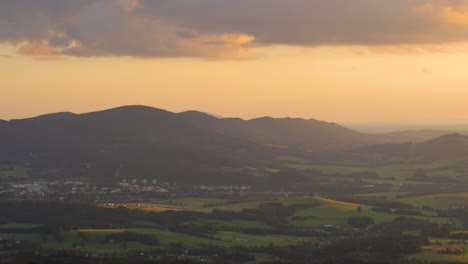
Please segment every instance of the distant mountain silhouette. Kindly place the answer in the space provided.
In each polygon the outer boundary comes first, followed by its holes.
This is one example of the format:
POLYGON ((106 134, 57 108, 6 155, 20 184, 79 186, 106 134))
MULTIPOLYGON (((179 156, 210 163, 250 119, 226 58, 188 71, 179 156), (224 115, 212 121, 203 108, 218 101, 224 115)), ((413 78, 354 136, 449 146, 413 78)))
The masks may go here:
POLYGON ((359 154, 371 159, 379 159, 383 161, 389 161, 398 163, 403 162, 431 162, 439 160, 468 157, 468 136, 459 134, 447 134, 434 139, 419 143, 386 144, 369 146, 357 149, 353 151, 355 154, 359 154))
POLYGON ((375 136, 356 132, 350 129, 345 128, 337 124, 311 119, 307 120, 298 118, 279 118, 265 117, 248 120, 244 120, 239 118, 218 118, 196 111, 190 111, 177 114, 204 130, 218 133, 238 138, 247 139, 261 144, 265 144, 298 148, 313 151, 336 151, 379 142, 375 136))
POLYGON ((204 177, 210 173, 217 174, 224 166, 241 167, 258 163, 270 155, 266 147, 247 141, 200 130, 175 114, 164 110, 142 106, 126 106, 108 110, 77 115, 69 113, 61 113, 20 120, 11 120, 0 132, 1 138, 0 161, 30 164, 33 168, 44 169, 58 169, 64 171, 71 176, 89 175, 91 177, 112 177, 118 169, 120 174, 130 178, 139 178, 143 177, 154 178, 191 180, 191 176, 204 177))
POLYGON ((0 118, 0 128, 3 127, 7 126, 8 125, 8 121, 2 120, 0 118))
POLYGON ((76 114, 69 112, 58 112, 60 113, 55 113, 47 114, 31 118, 21 119, 16 119, 10 120, 11 123, 20 122, 45 122, 55 120, 59 120, 68 118, 76 115, 76 114))
MULTIPOLYGON (((381 143, 413 142, 417 143, 440 137, 444 135, 451 134, 455 131, 443 130, 436 130, 422 129, 420 130, 412 130, 392 132, 379 134, 377 135, 384 141, 381 143)), ((456 132, 467 136, 468 132, 464 131, 456 132)))
POLYGON ((342 151, 364 146, 382 144, 392 144, 410 142, 423 142, 452 132, 449 131, 439 130, 425 130, 403 131, 377 134, 363 133, 352 130, 335 123, 331 123, 313 119, 289 118, 279 118, 265 117, 248 120, 244 120, 239 118, 217 118, 211 115, 196 111, 188 111, 177 114, 203 130, 214 132, 238 138, 247 139, 260 144, 266 144, 306 150, 317 152, 342 151))
POLYGON ((97 179, 122 178, 155 178, 161 180, 200 182, 228 182, 245 180, 241 171, 247 168, 270 168, 278 164, 277 156, 297 156, 312 160, 339 157, 405 162, 409 160, 436 159, 468 154, 467 137, 460 135, 448 135, 422 143, 380 144, 385 143, 404 142, 405 137, 418 137, 411 133, 377 135, 360 133, 336 124, 312 119, 263 117, 250 120, 245 120, 238 118, 220 118, 197 111, 190 111, 176 114, 165 110, 144 106, 124 106, 107 110, 82 114, 75 114, 68 112, 49 114, 31 118, 7 121, 0 121, 0 164, 11 163, 23 165, 30 167, 34 175, 55 174, 65 177, 84 176, 97 179))

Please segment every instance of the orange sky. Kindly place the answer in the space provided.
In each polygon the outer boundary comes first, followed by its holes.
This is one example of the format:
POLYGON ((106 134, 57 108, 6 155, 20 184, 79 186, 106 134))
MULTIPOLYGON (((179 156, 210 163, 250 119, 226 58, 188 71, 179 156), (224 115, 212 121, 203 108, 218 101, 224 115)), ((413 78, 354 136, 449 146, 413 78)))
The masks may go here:
MULTIPOLYGON (((381 3, 382 9, 377 5, 368 7, 379 13, 377 17, 363 17, 364 24, 356 19, 369 14, 352 8, 342 14, 343 21, 327 21, 328 31, 314 26, 308 15, 296 20, 310 24, 312 33, 292 20, 282 28, 269 29, 254 23, 247 12, 241 16, 246 25, 237 22, 239 29, 229 29, 231 20, 220 20, 219 26, 205 23, 203 19, 204 10, 193 10, 194 15, 176 12, 167 17, 160 13, 150 13, 168 24, 148 24, 137 11, 145 4, 149 11, 152 3, 144 0, 95 1, 103 4, 84 8, 74 13, 68 9, 59 14, 43 12, 61 23, 70 24, 70 30, 52 24, 32 27, 33 22, 40 23, 25 15, 25 27, 14 34, 0 26, 0 119, 24 118, 51 112, 68 111, 79 113, 124 105, 141 104, 165 109, 176 112, 195 109, 227 117, 253 118, 261 116, 313 118, 337 122, 396 121, 432 121, 467 120, 468 106, 468 45, 463 33, 468 31, 468 1, 451 2, 443 5, 436 1, 420 0, 413 6, 402 0, 381 3), (112 23, 108 25, 95 17, 101 17, 88 10, 92 8, 102 11, 112 23), (122 36, 109 33, 109 25, 116 24, 122 29, 122 36), (368 24, 379 17, 385 18, 374 26, 368 24), (141 28, 150 29, 143 35, 138 34, 141 28), (343 22, 352 24, 343 31, 343 22), (319 32, 317 37, 304 35, 319 32), (385 23, 395 23, 393 29, 385 23), (89 26, 87 21, 98 21, 89 26), (398 19, 406 22, 398 25, 398 19), (189 22, 194 28, 186 28, 189 22), (107 25, 100 28, 99 23, 107 25)), ((317 9, 316 3, 299 0, 290 0, 297 5, 296 13, 284 15, 301 16, 301 8, 317 9)), ((284 2, 272 0, 271 14, 267 11, 262 19, 275 21, 274 8, 282 9, 284 2)), ((371 2, 358 0, 356 4, 366 6, 371 2)), ((13 6, 11 12, 26 12, 13 6)), ((0 24, 4 15, 8 20, 8 14, 0 12, 0 24)), ((322 5, 338 2, 329 0, 322 5)))
POLYGON ((0 97, 2 101, 0 108, 0 116, 4 119, 27 117, 49 112, 64 111, 83 112, 130 104, 142 104, 174 111, 182 111, 192 109, 214 113, 223 116, 235 116, 250 118, 264 115, 315 118, 332 121, 442 120, 465 119, 468 111, 468 78, 467 70, 468 53, 439 53, 401 54, 385 51, 369 51, 365 48, 342 47, 338 48, 299 48, 273 47, 257 51, 263 54, 260 58, 245 60, 161 59, 144 60, 129 58, 68 58, 64 60, 40 60, 13 54, 3 47, 4 53, 13 57, 0 59, 0 97))

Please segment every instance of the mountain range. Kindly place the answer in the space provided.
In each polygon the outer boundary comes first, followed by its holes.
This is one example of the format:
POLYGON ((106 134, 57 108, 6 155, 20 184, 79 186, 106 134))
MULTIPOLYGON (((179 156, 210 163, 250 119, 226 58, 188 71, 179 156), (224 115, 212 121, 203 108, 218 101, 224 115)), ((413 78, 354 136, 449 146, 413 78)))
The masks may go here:
POLYGON ((450 160, 454 163, 458 163, 456 167, 467 167, 466 163, 468 155, 468 136, 459 134, 448 134, 423 142, 418 143, 410 142, 399 144, 386 144, 367 146, 353 150, 352 153, 357 154, 361 159, 366 160, 383 161, 389 163, 432 163, 443 160, 450 160))
POLYGON ((134 178, 152 178, 192 182, 209 181, 241 180, 244 175, 241 169, 248 168, 266 169, 274 167, 279 156, 306 156, 312 153, 351 153, 355 156, 364 157, 372 156, 407 159, 409 151, 417 149, 412 155, 419 157, 423 154, 427 156, 435 148, 445 150, 437 153, 448 156, 461 154, 468 155, 468 146, 458 144, 468 136, 456 135, 456 143, 444 143, 455 136, 449 135, 422 143, 403 143, 427 137, 426 130, 418 139, 417 132, 411 132, 383 134, 372 134, 360 133, 337 124, 311 119, 265 117, 248 120, 237 118, 221 118, 195 111, 176 113, 145 106, 124 106, 103 111, 81 114, 67 112, 44 115, 32 118, 6 121, 0 121, 0 164, 16 164, 32 168, 34 174, 41 175, 45 173, 63 176, 84 176, 102 179, 119 177, 134 178))
POLYGON ((300 149, 308 151, 317 152, 343 151, 367 145, 400 143, 407 142, 421 142, 452 133, 452 131, 438 130, 425 130, 403 131, 375 134, 358 132, 335 123, 331 123, 314 119, 261 117, 249 120, 245 120, 238 118, 218 118, 211 115, 196 111, 188 111, 177 114, 199 128, 206 131, 213 132, 238 138, 248 139, 259 144, 265 144, 273 146, 300 149))

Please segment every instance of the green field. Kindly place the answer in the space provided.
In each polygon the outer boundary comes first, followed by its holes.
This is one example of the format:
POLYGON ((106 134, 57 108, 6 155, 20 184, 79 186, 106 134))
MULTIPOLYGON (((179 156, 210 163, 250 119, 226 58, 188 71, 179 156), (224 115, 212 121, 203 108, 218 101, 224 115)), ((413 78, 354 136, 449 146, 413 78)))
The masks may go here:
MULTIPOLYGON (((441 177, 450 178, 454 178, 468 175, 468 174, 465 170, 457 169, 437 169, 446 163, 438 163, 429 165, 425 164, 398 165, 374 167, 358 166, 332 165, 318 165, 310 164, 304 161, 303 162, 290 160, 284 165, 288 167, 303 170, 319 171, 326 174, 335 174, 350 175, 354 173, 373 172, 377 173, 378 176, 382 178, 393 178, 396 180, 390 183, 396 185, 400 185, 400 182, 409 183, 423 183, 418 181, 410 181, 417 169, 425 169, 427 176, 437 178, 441 177)), ((388 183, 386 182, 379 182, 374 179, 370 179, 376 183, 388 183)))
MULTIPOLYGON (((118 252, 124 250, 122 244, 116 243, 104 242, 105 236, 112 233, 128 231, 143 234, 151 234, 157 236, 161 242, 161 246, 155 246, 134 242, 128 242, 126 250, 137 250, 154 249, 167 246, 171 243, 180 243, 193 246, 208 245, 215 245, 228 247, 245 245, 252 246, 266 246, 271 243, 278 245, 295 245, 299 241, 311 238, 282 235, 252 235, 239 232, 221 231, 206 237, 202 237, 160 229, 152 228, 130 228, 128 229, 106 229, 102 230, 96 229, 94 230, 90 229, 74 231, 66 231, 62 233, 63 241, 61 242, 56 241, 51 235, 46 235, 46 241, 37 233, 26 233, 0 234, 0 239, 13 239, 17 241, 29 241, 39 243, 45 248, 54 249, 73 249, 73 243, 78 242, 83 243, 83 247, 79 250, 99 253, 110 252, 118 252), (90 242, 84 242, 78 232, 83 232, 91 239, 90 242)), ((237 223, 246 224, 241 222, 237 223)))
POLYGON ((403 192, 398 192, 394 191, 396 192, 381 192, 375 193, 357 194, 353 196, 360 197, 358 196, 365 197, 383 197, 386 199, 396 199, 401 195, 405 195, 409 193, 403 192))
POLYGON ((437 184, 433 182, 422 181, 418 181, 404 180, 406 181, 394 180, 376 179, 366 179, 362 181, 373 184, 390 184, 394 186, 400 186, 406 184, 429 184, 427 185, 437 184))
MULTIPOLYGON (((392 214, 372 211, 372 207, 370 206, 327 200, 321 200, 322 204, 318 207, 305 209, 298 212, 295 216, 308 218, 305 220, 292 220, 293 216, 291 219, 290 224, 296 226, 312 228, 322 227, 325 225, 333 225, 346 226, 347 219, 352 216, 369 216, 373 218, 376 224, 380 223, 393 221, 396 218, 405 215, 392 214), (356 212, 358 207, 361 207, 362 211, 361 213, 356 212)), ((437 223, 451 223, 454 221, 449 218, 437 217, 431 212, 422 211, 424 215, 422 216, 410 216, 417 219, 437 223)))
POLYGON ((6 167, 0 167, 0 179, 13 178, 28 178, 29 176, 29 169, 24 167, 18 166, 16 166, 12 167, 8 166, 6 167))
POLYGON ((201 206, 211 204, 224 203, 230 201, 225 199, 207 198, 198 198, 194 197, 196 198, 183 198, 171 199, 155 200, 156 203, 172 205, 185 206, 201 206))
POLYGON ((439 194, 423 196, 401 199, 401 201, 407 203, 412 204, 419 207, 427 206, 438 209, 448 209, 454 206, 461 205, 468 205, 468 193, 459 193, 457 194, 439 194))
MULTIPOLYGON (((201 218, 185 222, 179 226, 192 227, 194 231, 198 228, 216 227, 216 232, 198 233, 184 233, 172 231, 151 221, 136 221, 129 228, 121 229, 82 229, 62 232, 60 242, 50 234, 44 235, 37 233, 26 233, 0 234, 0 238, 6 239, 10 238, 17 241, 25 240, 40 243, 45 249, 71 249, 88 252, 105 253, 119 252, 133 250, 146 250, 166 248, 172 243, 179 243, 192 247, 197 247, 207 245, 213 245, 225 247, 240 246, 267 246, 271 244, 278 246, 292 245, 317 239, 316 237, 271 234, 265 235, 256 235, 237 231, 243 228, 273 229, 260 218, 256 220, 235 219, 226 220, 207 218, 201 218), (127 231, 142 234, 148 234, 155 235, 162 242, 160 246, 150 245, 129 241, 125 246, 121 243, 106 242, 106 235, 127 231), (77 243, 84 243, 81 248, 77 249, 72 246, 77 243)), ((376 224, 393 221, 396 217, 407 216, 373 211, 371 206, 337 201, 319 197, 307 196, 300 196, 288 198, 279 198, 273 201, 269 200, 231 204, 225 204, 213 208, 233 211, 239 211, 245 208, 256 208, 260 203, 271 202, 280 203, 286 206, 301 205, 293 215, 288 218, 288 226, 311 230, 323 230, 329 226, 334 226, 341 229, 349 230, 353 228, 347 224, 348 218, 354 216, 369 216, 373 218, 376 224), (359 213, 358 207, 362 209, 359 213)), ((216 199, 184 198, 185 199, 156 200, 157 204, 150 203, 140 205, 140 207, 175 206, 170 204, 178 203, 177 207, 184 208, 194 208, 201 211, 214 209, 202 206, 209 202, 224 202, 225 200, 216 199)), ((461 224, 456 220, 448 218, 438 217, 432 212, 420 210, 425 215, 419 216, 409 216, 417 219, 435 223, 451 223, 457 225, 461 224)), ((412 257, 422 259, 436 257, 447 260, 447 256, 434 255, 432 248, 426 247, 423 252, 412 257)), ((37 227, 38 225, 23 223, 9 223, 0 226, 6 228, 24 228, 37 227)))
POLYGON ((286 166, 298 169, 307 170, 311 170, 320 171, 324 173, 331 174, 343 174, 347 175, 355 173, 370 172, 375 172, 381 177, 394 177, 401 180, 409 178, 414 174, 414 170, 418 167, 406 166, 385 166, 379 167, 357 166, 329 165, 318 165, 303 163, 287 163, 286 166))
POLYGON ((227 242, 233 245, 246 246, 266 246, 272 243, 277 246, 290 245, 294 245, 304 240, 310 240, 314 238, 282 235, 253 235, 235 232, 220 231, 215 237, 221 238, 223 242, 227 242))
POLYGON ((279 245, 295 245, 298 241, 298 236, 274 235, 270 235, 266 236, 262 235, 251 235, 238 232, 222 231, 210 235, 210 238, 206 237, 202 237, 160 229, 146 228, 128 228, 130 229, 108 230, 86 230, 85 233, 91 233, 95 235, 103 235, 115 232, 119 232, 128 231, 143 234, 149 234, 156 235, 160 240, 162 246, 166 246, 170 243, 182 243, 188 245, 200 245, 209 244, 223 246, 235 246, 244 245, 259 246, 263 245, 265 246, 272 242, 279 245))
POLYGON ((250 228, 271 228, 270 226, 262 222, 258 221, 244 220, 236 219, 230 220, 232 221, 213 219, 201 219, 187 223, 192 224, 208 225, 217 226, 231 227, 250 228))
POLYGON ((441 170, 437 170, 429 171, 425 174, 430 177, 435 177, 450 178, 454 178, 466 176, 468 175, 468 172, 467 172, 463 170, 453 169, 445 169, 441 170))
POLYGON ((42 226, 37 224, 23 223, 9 223, 5 224, 0 224, 0 228, 30 228, 38 227, 42 226))
MULTIPOLYGON (((391 221, 396 218, 405 215, 391 214, 372 211, 372 206, 352 204, 349 204, 331 200, 325 201, 318 198, 310 196, 304 197, 295 197, 273 201, 269 200, 229 204, 212 207, 205 207, 195 204, 180 206, 171 206, 179 210, 185 210, 206 212, 210 212, 215 209, 227 211, 240 211, 246 208, 256 208, 262 203, 272 202, 281 203, 285 206, 299 204, 310 204, 315 203, 319 199, 321 204, 319 207, 305 209, 298 212, 290 219, 290 225, 309 228, 313 228, 325 225, 344 225, 348 217, 359 215, 373 217, 376 223, 381 223, 391 221), (295 216, 306 217, 308 220, 291 220, 295 216), (356 213, 359 206, 363 209, 360 214, 356 213)), ((269 227, 262 222, 256 221, 248 221, 236 219, 231 221, 216 220, 208 219, 200 219, 191 223, 194 224, 211 224, 219 226, 226 226, 248 228, 246 227, 259 228, 266 228, 269 227)), ((448 218, 436 217, 433 212, 419 210, 425 215, 421 216, 411 216, 421 220, 426 220, 436 223, 451 223, 452 219, 448 218)), ((425 205, 425 203, 418 203, 419 199, 423 201, 428 201, 426 197, 416 197, 418 198, 403 199, 400 201, 409 203, 419 207, 425 205)), ((143 204, 137 208, 145 210, 149 208, 165 208, 163 204, 143 204)), ((395 198, 399 193, 387 192, 389 193, 378 193, 366 194, 370 196, 385 196, 391 198, 395 198)), ((465 197, 468 203, 468 192, 465 197)))
POLYGON ((235 208, 237 204, 224 204, 230 201, 225 199, 205 198, 178 198, 176 199, 163 199, 140 203, 128 203, 126 208, 132 209, 136 209, 148 211, 167 211, 165 210, 188 211, 211 212, 213 209, 223 207, 231 207, 235 208))
POLYGON ((438 252, 449 248, 452 250, 459 250, 463 251, 468 252, 468 245, 460 245, 463 241, 458 239, 436 238, 431 238, 428 245, 423 246, 423 251, 417 254, 413 254, 408 256, 408 258, 438 263, 444 263, 453 262, 468 263, 468 256, 465 254, 442 254, 438 252))

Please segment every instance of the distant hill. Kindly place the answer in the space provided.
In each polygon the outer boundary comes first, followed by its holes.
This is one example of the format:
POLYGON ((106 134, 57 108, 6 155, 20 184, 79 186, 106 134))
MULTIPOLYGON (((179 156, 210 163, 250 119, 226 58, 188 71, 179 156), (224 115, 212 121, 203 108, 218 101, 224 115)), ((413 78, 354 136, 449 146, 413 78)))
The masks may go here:
POLYGON ((8 122, 4 120, 1 120, 0 118, 0 128, 4 127, 8 125, 8 122))
POLYGON ((392 161, 397 163, 406 162, 432 162, 438 160, 442 160, 458 158, 468 157, 468 136, 459 134, 447 134, 434 139, 419 143, 386 144, 363 147, 352 151, 352 153, 357 154, 362 158, 370 160, 392 161))
POLYGON ((200 130, 174 113, 154 108, 142 106, 126 106, 97 112, 82 114, 60 113, 19 120, 13 120, 0 127, 0 161, 27 164, 37 169, 57 170, 64 174, 71 176, 86 175, 90 177, 104 178, 115 177, 140 178, 144 177, 151 178, 179 180, 197 180, 219 176, 224 166, 233 167, 255 166, 270 158, 271 154, 267 148, 248 141, 200 130))
POLYGON ((246 139, 262 144, 281 146, 319 152, 322 151, 334 151, 348 149, 358 146, 372 144, 380 141, 376 136, 368 134, 359 133, 334 123, 330 123, 313 119, 287 118, 277 118, 265 117, 248 120, 244 120, 239 118, 216 118, 210 115, 195 111, 190 111, 177 114, 189 121, 201 129, 234 137, 246 139))
POLYGON ((239 118, 217 118, 211 115, 196 111, 188 111, 177 114, 203 130, 213 132, 238 138, 246 139, 261 144, 299 149, 316 152, 332 152, 349 150, 355 148, 380 144, 397 144, 408 142, 420 143, 453 132, 445 130, 423 130, 401 131, 385 133, 361 133, 337 124, 313 119, 289 118, 279 118, 265 117, 248 120, 244 120, 239 118))
POLYGON ((55 113, 47 114, 31 118, 21 119, 16 119, 10 120, 10 123, 16 123, 20 122, 21 123, 34 122, 38 123, 41 122, 45 122, 49 121, 65 119, 71 117, 76 116, 76 114, 69 112, 58 112, 60 113, 55 113))
POLYGON ((421 159, 427 160, 468 155, 467 137, 462 135, 449 135, 421 143, 410 143, 392 144, 407 139, 432 135, 433 132, 423 131, 423 136, 408 132, 389 134, 370 134, 360 133, 336 124, 312 119, 263 117, 250 120, 245 120, 238 118, 222 118, 196 111, 190 111, 176 114, 165 110, 143 106, 125 106, 107 110, 82 114, 76 114, 68 112, 49 114, 32 118, 7 121, 0 121, 0 164, 17 164, 29 166, 35 175, 49 174, 66 177, 83 176, 97 179, 124 178, 141 178, 193 182, 229 182, 242 181, 253 174, 245 173, 246 170, 254 170, 256 175, 266 175, 267 168, 274 168, 278 163, 277 156, 293 156, 316 162, 338 159, 382 160, 386 162, 405 162, 421 159))
POLYGON ((464 135, 468 135, 468 132, 464 131, 460 131, 440 130, 434 130, 422 129, 420 130, 410 130, 393 132, 377 134, 383 142, 383 143, 412 142, 418 143, 422 142, 443 136, 449 134, 458 133, 464 135))
MULTIPOLYGON (((4 120, 0 120, 0 143, 2 142, 1 139, 2 137, 3 139, 6 135, 6 127, 8 126, 8 122, 4 120)), ((1 146, 0 148, 1 150, 1 146)))

